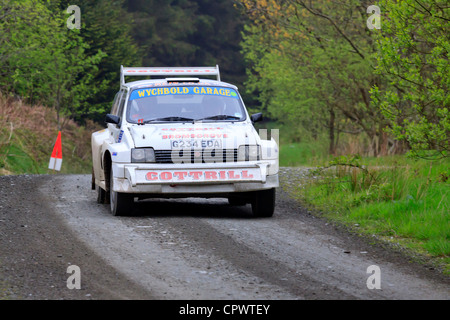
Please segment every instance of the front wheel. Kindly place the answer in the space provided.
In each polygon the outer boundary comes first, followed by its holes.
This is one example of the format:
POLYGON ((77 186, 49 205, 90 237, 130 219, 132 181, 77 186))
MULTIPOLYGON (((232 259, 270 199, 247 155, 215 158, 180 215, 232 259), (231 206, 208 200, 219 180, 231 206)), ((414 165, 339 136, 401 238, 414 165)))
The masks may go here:
POLYGON ((104 189, 97 185, 95 188, 96 188, 97 194, 97 203, 101 204, 105 204, 106 197, 106 193, 104 189))
POLYGON ((132 211, 134 200, 133 194, 122 193, 113 191, 113 184, 114 182, 112 169, 111 168, 110 179, 110 188, 109 192, 110 198, 110 203, 111 213, 115 216, 123 216, 128 214, 132 211))
POLYGON ((257 191, 252 201, 252 212, 255 217, 272 217, 274 212, 275 206, 275 188, 272 189, 257 191))
POLYGON ((245 206, 247 203, 246 199, 244 198, 229 197, 228 199, 228 203, 232 206, 245 206))

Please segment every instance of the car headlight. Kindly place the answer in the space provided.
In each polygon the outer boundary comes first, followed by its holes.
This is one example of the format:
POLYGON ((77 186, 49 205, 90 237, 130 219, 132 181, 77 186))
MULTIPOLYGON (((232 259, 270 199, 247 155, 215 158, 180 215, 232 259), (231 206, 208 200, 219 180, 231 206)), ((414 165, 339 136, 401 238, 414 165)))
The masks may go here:
POLYGON ((136 149, 132 149, 131 152, 131 162, 134 163, 154 163, 155 161, 155 156, 154 149, 152 148, 140 148, 136 149))
POLYGON ((260 146, 258 145, 241 145, 238 149, 238 161, 256 161, 261 159, 261 153, 260 146))

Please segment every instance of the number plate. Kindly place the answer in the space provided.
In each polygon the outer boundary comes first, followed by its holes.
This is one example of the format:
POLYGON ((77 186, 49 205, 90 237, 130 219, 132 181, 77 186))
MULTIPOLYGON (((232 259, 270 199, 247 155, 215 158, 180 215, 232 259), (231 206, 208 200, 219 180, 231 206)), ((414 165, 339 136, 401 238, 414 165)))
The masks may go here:
POLYGON ((208 139, 210 140, 172 140, 170 141, 171 145, 171 149, 182 149, 186 148, 191 149, 202 149, 209 148, 214 149, 218 148, 221 149, 222 147, 222 140, 212 139, 208 139))

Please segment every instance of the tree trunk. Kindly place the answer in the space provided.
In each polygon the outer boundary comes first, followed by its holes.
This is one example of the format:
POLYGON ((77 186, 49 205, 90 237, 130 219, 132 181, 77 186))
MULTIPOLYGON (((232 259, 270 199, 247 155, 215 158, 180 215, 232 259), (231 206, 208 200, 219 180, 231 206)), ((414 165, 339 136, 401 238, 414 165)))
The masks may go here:
POLYGON ((335 136, 335 113, 333 109, 331 107, 329 110, 330 114, 329 123, 328 130, 329 128, 329 154, 331 155, 335 155, 336 151, 335 136))

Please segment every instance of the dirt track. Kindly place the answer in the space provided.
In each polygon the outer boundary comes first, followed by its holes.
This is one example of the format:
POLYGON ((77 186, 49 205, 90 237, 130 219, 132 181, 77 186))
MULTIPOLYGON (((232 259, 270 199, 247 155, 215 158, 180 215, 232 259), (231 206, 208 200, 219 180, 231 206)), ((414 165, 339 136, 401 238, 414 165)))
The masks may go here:
POLYGON ((424 266, 409 262, 407 258, 337 229, 324 221, 310 215, 279 188, 277 195, 277 207, 273 219, 252 219, 250 207, 230 207, 225 200, 188 199, 184 200, 154 200, 138 203, 135 215, 131 217, 112 217, 106 205, 97 205, 95 192, 90 189, 90 175, 44 175, 40 176, 0 176, 0 297, 10 299, 151 299, 162 300, 185 299, 281 300, 302 299, 450 299, 450 279, 424 266), (380 266, 381 273, 381 289, 368 290, 366 282, 369 276, 366 269, 372 265, 380 266), (81 271, 81 290, 67 288, 67 268, 71 265, 79 266, 81 271))

